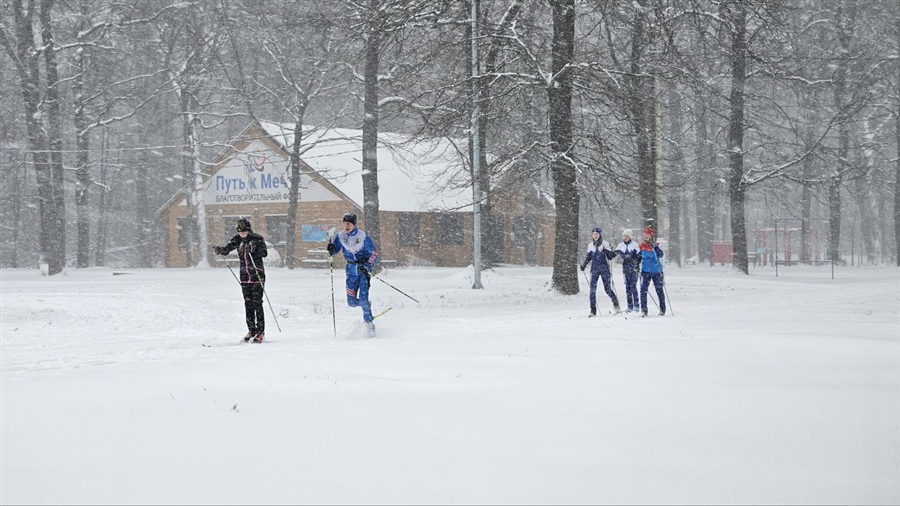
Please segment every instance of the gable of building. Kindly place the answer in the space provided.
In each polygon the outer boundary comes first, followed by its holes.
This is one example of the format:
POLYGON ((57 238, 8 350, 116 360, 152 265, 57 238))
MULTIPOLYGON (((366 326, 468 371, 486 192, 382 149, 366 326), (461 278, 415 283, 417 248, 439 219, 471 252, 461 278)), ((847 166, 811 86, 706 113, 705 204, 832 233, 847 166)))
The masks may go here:
MULTIPOLYGON (((246 128, 213 161, 208 177, 204 181, 200 191, 205 205, 254 203, 289 203, 291 179, 290 168, 290 155, 280 144, 272 140, 268 133, 255 122, 246 128)), ((315 171, 301 160, 298 186, 299 200, 306 202, 348 201, 357 207, 362 208, 330 181, 315 171)), ((185 194, 181 192, 172 197, 156 214, 163 213, 172 206, 186 206, 185 194)))

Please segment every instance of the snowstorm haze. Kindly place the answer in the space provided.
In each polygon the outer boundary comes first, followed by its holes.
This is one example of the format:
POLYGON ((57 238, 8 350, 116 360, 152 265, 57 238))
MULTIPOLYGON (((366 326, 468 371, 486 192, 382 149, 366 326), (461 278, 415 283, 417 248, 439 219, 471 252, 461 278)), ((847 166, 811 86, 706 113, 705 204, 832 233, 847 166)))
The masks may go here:
MULTIPOLYGON (((379 224, 378 171, 373 165, 376 135, 394 132, 413 139, 468 139, 478 131, 483 257, 490 266, 499 236, 511 233, 490 217, 504 196, 522 189, 548 196, 554 207, 543 214, 554 223, 553 287, 564 293, 578 292, 577 260, 593 226, 603 226, 612 243, 625 228, 655 227, 664 241, 669 265, 712 263, 715 245, 728 244, 736 270, 746 272, 779 242, 800 262, 899 266, 900 208, 900 60, 900 10, 895 0, 549 0, 477 0, 476 51, 472 49, 472 3, 417 0, 332 1, 242 0, 189 2, 81 0, 62 2, 3 1, 0 10, 0 186, 3 239, 0 243, 0 268, 43 268, 51 275, 71 267, 164 267, 166 226, 159 211, 176 195, 196 197, 213 168, 211 164, 234 137, 255 121, 361 130, 362 217, 372 238, 389 232, 379 224)), ((473 187, 472 154, 462 145, 463 169, 446 178, 448 189, 473 187)), ((210 252, 185 251, 185 265, 200 265, 210 252)), ((283 261, 293 268, 295 243, 289 238, 283 261)), ((295 199, 285 226, 300 228, 295 199)), ((303 159, 303 139, 286 151, 303 159)))

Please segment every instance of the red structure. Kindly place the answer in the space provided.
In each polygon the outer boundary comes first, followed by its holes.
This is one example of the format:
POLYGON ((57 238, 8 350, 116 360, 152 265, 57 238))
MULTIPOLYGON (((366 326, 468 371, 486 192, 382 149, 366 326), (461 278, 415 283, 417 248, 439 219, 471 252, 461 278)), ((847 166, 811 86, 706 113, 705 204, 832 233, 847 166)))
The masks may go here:
POLYGON ((733 263, 733 243, 730 241, 713 241, 712 246, 712 264, 720 263, 719 264, 733 263))

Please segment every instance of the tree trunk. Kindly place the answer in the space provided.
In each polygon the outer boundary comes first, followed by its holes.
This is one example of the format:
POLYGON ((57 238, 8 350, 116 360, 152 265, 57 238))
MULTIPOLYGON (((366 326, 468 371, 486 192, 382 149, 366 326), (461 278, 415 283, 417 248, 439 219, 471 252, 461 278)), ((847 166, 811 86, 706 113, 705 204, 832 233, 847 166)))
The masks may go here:
POLYGON ((865 253, 866 264, 870 265, 876 263, 876 243, 877 233, 880 228, 873 205, 875 200, 872 196, 869 183, 869 162, 871 154, 859 149, 856 154, 857 166, 861 170, 861 174, 854 179, 854 196, 859 213, 860 225, 858 230, 859 236, 857 243, 865 253))
POLYGON ((734 267, 749 275, 747 244, 745 225, 745 196, 746 186, 744 181, 743 162, 744 110, 747 48, 746 41, 746 7, 742 0, 729 7, 733 9, 730 13, 732 46, 731 62, 732 72, 728 148, 730 166, 729 189, 734 267))
POLYGON ((800 258, 801 262, 807 263, 811 261, 811 231, 810 222, 811 218, 812 198, 811 183, 807 182, 805 177, 807 169, 804 166, 804 180, 801 184, 801 200, 800 204, 801 218, 801 247, 800 258))
POLYGON ((849 161, 850 149, 850 134, 848 126, 849 120, 847 98, 847 68, 850 63, 850 48, 856 15, 856 6, 853 1, 839 6, 834 23, 837 30, 837 38, 840 44, 840 60, 836 62, 837 67, 834 74, 833 83, 834 104, 837 111, 841 116, 838 125, 838 166, 831 178, 829 191, 830 227, 830 250, 831 258, 836 262, 841 261, 840 246, 842 206, 841 193, 844 178, 850 167, 849 161))
MULTIPOLYGON (((84 48, 78 48, 75 53, 75 74, 72 79, 72 87, 74 102, 74 116, 73 120, 76 132, 76 171, 75 200, 77 216, 77 268, 89 268, 90 238, 90 213, 88 195, 91 182, 89 168, 89 133, 87 129, 87 122, 83 90, 84 86, 84 75, 86 70, 84 48)), ((80 28, 83 23, 77 24, 80 28)))
MULTIPOLYGON (((655 108, 647 103, 655 99, 650 81, 647 77, 643 76, 642 57, 644 50, 644 21, 642 9, 637 8, 633 17, 631 38, 630 83, 629 105, 632 125, 635 135, 639 188, 643 226, 651 226, 659 230, 658 213, 657 175, 653 148, 653 128, 652 124, 655 120, 655 108)), ((639 0, 639 4, 643 5, 643 1, 639 0)))
MULTIPOLYGON (((898 155, 896 159, 894 191, 894 249, 896 266, 900 267, 900 66, 894 66, 897 70, 895 78, 895 89, 894 96, 897 98, 894 109, 896 152, 898 155)), ((895 39, 900 48, 900 12, 894 10, 897 17, 895 24, 895 39)))
MULTIPOLYGON (((380 63, 381 33, 375 23, 370 27, 365 47, 364 92, 364 117, 362 127, 362 159, 363 209, 365 232, 378 247, 380 245, 379 194, 377 150, 379 119, 378 101, 379 94, 378 75, 380 63)), ((372 13, 378 13, 380 0, 369 0, 372 13)))
POLYGON ((19 253, 20 247, 19 243, 20 233, 21 210, 23 205, 24 190, 27 179, 24 175, 26 171, 27 163, 24 159, 21 165, 14 162, 14 152, 8 152, 8 167, 11 167, 12 177, 11 185, 14 191, 11 196, 13 208, 12 209, 12 222, 9 224, 12 228, 12 249, 10 253, 10 268, 19 268, 19 253))
POLYGON ((39 247, 40 251, 39 263, 47 266, 47 273, 52 275, 61 272, 62 267, 51 250, 57 222, 55 208, 57 204, 54 195, 52 169, 47 151, 48 143, 45 129, 41 123, 40 108, 41 101, 39 60, 34 51, 33 8, 23 9, 22 0, 13 0, 12 5, 16 28, 16 48, 7 48, 18 56, 14 61, 20 82, 27 139, 33 162, 36 182, 40 225, 39 247))
MULTIPOLYGON (((195 201, 197 220, 198 235, 199 265, 204 266, 209 266, 209 261, 208 257, 209 249, 209 244, 206 215, 205 202, 203 191, 204 182, 200 148, 201 144, 201 122, 193 108, 191 114, 190 131, 191 149, 193 169, 192 189, 195 196, 195 201)), ((194 104, 196 107, 196 100, 194 104)))
POLYGON ((846 124, 843 119, 839 127, 838 165, 829 181, 828 203, 829 207, 830 233, 829 250, 831 259, 836 262, 841 262, 840 244, 841 236, 842 202, 841 190, 843 185, 843 178, 848 168, 849 144, 849 131, 846 124))
POLYGON ((296 256, 296 233, 298 218, 299 187, 300 177, 300 150, 302 143, 302 125, 305 115, 305 106, 301 106, 301 110, 297 116, 294 129, 294 136, 290 154, 290 175, 289 200, 287 222, 287 228, 284 264, 289 269, 294 269, 297 265, 296 256))
POLYGON ((685 184, 684 188, 680 191, 684 192, 681 196, 682 208, 682 233, 683 257, 686 259, 694 257, 694 245, 693 234, 690 217, 690 203, 688 186, 685 184))
POLYGON ((152 267, 152 221, 153 211, 150 207, 148 190, 149 182, 149 161, 145 151, 141 157, 135 168, 135 209, 137 213, 136 219, 139 250, 139 267, 146 268, 152 267))
POLYGON ((571 64, 574 53, 575 21, 575 0, 551 0, 553 23, 552 54, 552 71, 554 78, 548 88, 550 140, 552 153, 551 172, 553 178, 556 207, 556 228, 552 282, 553 288, 563 294, 576 294, 579 290, 576 263, 579 211, 579 197, 576 185, 576 169, 573 162, 572 83, 572 70, 566 66, 571 64))
MULTIPOLYGON (((898 156, 896 161, 894 191, 894 232, 895 246, 894 250, 896 265, 900 268, 900 156, 898 156)), ((897 153, 900 154, 900 114, 895 109, 895 132, 897 153)), ((898 96, 900 96, 900 72, 898 72, 898 83, 897 88, 898 96)), ((900 33, 900 26, 898 26, 898 33, 900 33)))
POLYGON ((828 194, 829 216, 829 258, 836 262, 841 262, 840 249, 841 219, 842 208, 841 207, 841 181, 839 177, 834 177, 829 182, 828 194))
POLYGON ((684 170, 684 154, 681 146, 683 128, 681 102, 675 85, 671 82, 669 90, 669 102, 671 119, 670 124, 670 136, 673 143, 672 163, 670 168, 669 179, 670 185, 668 189, 669 227, 668 235, 669 241, 669 251, 666 256, 680 267, 682 266, 682 236, 681 217, 682 205, 681 198, 684 170))
MULTIPOLYGON (((476 80, 477 89, 476 96, 480 109, 478 134, 480 165, 479 179, 481 192, 484 197, 481 202, 483 223, 495 223, 498 215, 495 219, 491 213, 492 196, 491 173, 487 160, 487 133, 493 129, 492 121, 493 119, 491 110, 492 102, 488 78, 481 77, 476 80)), ((490 268, 496 263, 503 262, 503 235, 491 227, 481 226, 482 264, 484 268, 490 268)), ((497 61, 501 47, 505 40, 492 37, 487 53, 484 59, 484 75, 489 76, 498 71, 497 61)), ((495 33, 501 33, 509 28, 515 21, 524 5, 524 0, 514 0, 498 24, 495 33)), ((485 26, 479 18, 478 26, 485 26)), ((485 35, 480 32, 477 37, 485 35)))
POLYGON ((193 240, 195 232, 193 224, 195 216, 194 211, 193 170, 191 127, 192 120, 190 112, 192 103, 189 91, 182 84, 179 88, 182 122, 182 170, 186 208, 186 216, 182 227, 186 243, 185 252, 186 264, 189 268, 195 266, 193 250, 193 240))
POLYGON ((104 266, 108 232, 108 226, 111 196, 111 182, 107 175, 108 171, 107 164, 107 148, 109 139, 108 130, 104 127, 101 150, 99 178, 101 189, 98 206, 99 213, 95 251, 95 266, 104 266))
POLYGON ((48 261, 49 273, 60 272, 65 267, 66 247, 66 224, 63 155, 61 102, 59 90, 59 79, 56 58, 56 49, 51 24, 51 13, 54 0, 41 0, 40 19, 46 74, 46 91, 44 101, 47 113, 47 126, 50 154, 52 189, 54 204, 51 225, 54 231, 50 240, 49 249, 52 260, 48 261))
POLYGON ((715 192, 716 174, 714 168, 715 161, 712 141, 709 137, 707 123, 708 117, 704 111, 697 121, 697 156, 698 163, 695 194, 697 213, 697 229, 698 261, 702 263, 711 262, 712 245, 714 238, 716 197, 715 192))
MULTIPOLYGON (((801 262, 807 263, 812 260, 811 249, 811 244, 812 192, 812 185, 811 181, 815 175, 812 157, 808 157, 802 162, 801 169, 801 191, 800 206, 801 228, 801 245, 800 258, 801 262)), ((814 141, 814 132, 812 127, 808 127, 805 133, 805 149, 810 149, 814 141)), ((809 125, 814 125, 816 121, 812 120, 809 125)))

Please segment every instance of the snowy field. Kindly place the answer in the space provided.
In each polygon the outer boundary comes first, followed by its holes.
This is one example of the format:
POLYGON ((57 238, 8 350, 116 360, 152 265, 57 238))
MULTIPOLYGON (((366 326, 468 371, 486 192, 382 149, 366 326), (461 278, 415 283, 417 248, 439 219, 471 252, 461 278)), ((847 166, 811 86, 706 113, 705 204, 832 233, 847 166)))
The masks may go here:
MULTIPOLYGON (((215 268, 135 270, 71 269, 55 277, 41 277, 37 270, 0 270, 0 501, 4 504, 483 503, 900 504, 900 268, 861 268, 816 268, 756 268, 748 278, 721 267, 668 268, 667 281, 674 316, 644 318, 620 315, 588 319, 586 282, 577 297, 549 293, 550 268, 501 266, 483 275, 486 290, 471 291, 471 269, 401 268, 384 273, 384 280, 422 301, 418 304, 373 279, 374 311, 394 308, 377 320, 378 338, 362 338, 361 312, 345 305, 342 272, 335 272, 337 336, 333 331, 329 271, 270 269, 267 290, 282 329, 279 333, 267 303, 267 344, 237 344, 245 330, 240 289, 228 270, 215 268)), ((621 268, 614 279, 624 306, 621 268)), ((612 308, 609 299, 597 294, 604 314, 612 308)))

